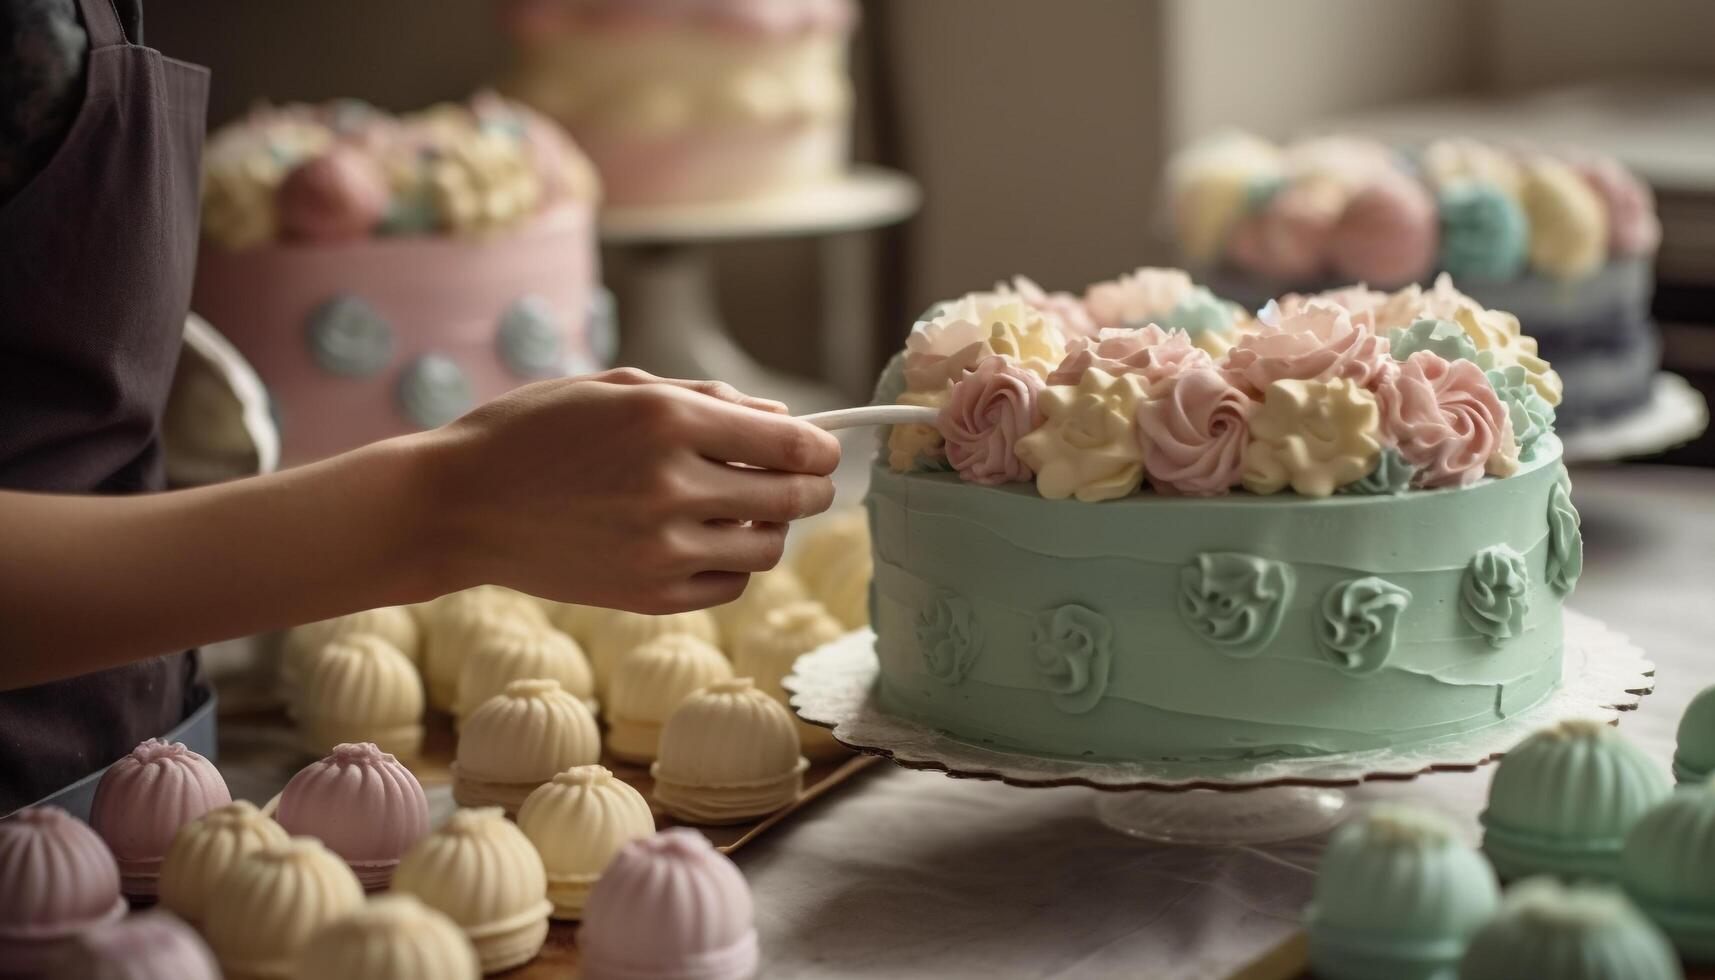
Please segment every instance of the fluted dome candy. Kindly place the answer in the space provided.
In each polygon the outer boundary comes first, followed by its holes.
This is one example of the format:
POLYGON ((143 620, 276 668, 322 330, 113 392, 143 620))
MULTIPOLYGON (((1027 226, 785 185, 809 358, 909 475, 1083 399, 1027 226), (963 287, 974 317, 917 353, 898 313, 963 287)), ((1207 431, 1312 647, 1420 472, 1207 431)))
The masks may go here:
POLYGON ((793 802, 802 791, 802 776, 809 763, 802 757, 792 715, 775 700, 756 688, 750 677, 719 681, 692 694, 671 715, 661 733, 659 760, 653 765, 654 799, 669 813, 688 822, 708 824, 734 823, 771 813, 793 802))
POLYGON ((595 689, 593 673, 580 647, 572 638, 556 629, 548 627, 534 630, 501 630, 482 637, 464 658, 459 677, 455 712, 461 717, 467 716, 489 698, 502 692, 509 681, 534 678, 552 678, 574 697, 587 700, 593 698, 595 689))
POLYGON ((862 508, 852 507, 828 515, 795 530, 799 540, 790 560, 791 567, 812 594, 821 594, 827 569, 852 553, 867 552, 870 548, 867 514, 862 508))
POLYGON ((847 631, 859 629, 870 625, 869 599, 874 570, 872 555, 866 549, 848 553, 830 564, 823 572, 818 584, 814 589, 816 596, 847 631))
POLYGON ((331 755, 300 770, 283 789, 275 818, 288 833, 316 837, 349 864, 361 884, 368 890, 385 888, 401 855, 428 831, 429 812, 424 790, 414 775, 392 755, 367 742, 338 744, 331 755))
POLYGON ((550 904, 546 898, 547 884, 542 860, 528 838, 495 807, 457 809, 440 829, 421 839, 401 861, 394 878, 393 891, 413 894, 430 906, 448 915, 464 932, 475 947, 484 973, 494 973, 523 963, 536 956, 546 937, 550 904))
POLYGON ((511 681, 502 693, 486 701, 467 718, 460 732, 454 769, 453 797, 463 806, 501 806, 512 815, 535 788, 569 767, 597 762, 600 755, 600 739, 595 720, 583 703, 549 679, 511 681))
POLYGON ((562 603, 555 606, 550 613, 550 619, 553 626, 571 637, 583 648, 587 649, 600 623, 613 611, 604 608, 571 603, 562 603))
POLYGON ((1592 885, 1566 886, 1547 878, 1525 881, 1508 890, 1497 915, 1473 938, 1460 965, 1458 980, 1679 980, 1683 973, 1669 941, 1616 890, 1592 885))
POLYGON ((232 802, 227 786, 212 762, 182 744, 149 739, 109 767, 99 781, 91 808, 90 824, 103 839, 119 864, 123 892, 132 899, 153 899, 156 895, 162 860, 181 826, 214 808, 232 802))
POLYGON ((1491 783, 1488 804, 1480 819, 1485 829, 1483 847, 1504 881, 1544 872, 1570 878, 1615 879, 1625 836, 1640 816, 1669 793, 1669 784, 1652 762, 1609 725, 1589 720, 1570 720, 1533 734, 1504 756, 1491 783))
POLYGON ((66 938, 97 924, 118 919, 126 912, 126 903, 120 892, 119 869, 107 846, 92 829, 56 806, 28 808, 0 821, 0 929, 0 963, 24 972, 43 966, 62 952, 66 938))
MULTIPOLYGON (((758 687, 791 711, 789 696, 781 681, 791 673, 799 657, 837 639, 845 633, 845 628, 819 602, 809 600, 786 604, 768 612, 739 639, 734 648, 734 671, 736 675, 752 677, 758 687)), ((846 752, 828 730, 799 720, 793 715, 803 753, 811 759, 826 759, 846 752)))
POLYGON ((282 827, 247 801, 236 801, 212 810, 181 828, 175 837, 163 861, 159 885, 159 898, 163 906, 191 924, 200 926, 205 916, 211 894, 221 878, 244 855, 287 842, 288 834, 282 827))
POLYGON ((615 858, 589 896, 578 938, 583 980, 737 980, 755 975, 759 961, 750 889, 736 866, 694 829, 672 828, 628 844, 615 858))
POLYGON ((1673 774, 1679 783, 1703 782, 1715 773, 1715 685, 1702 689, 1688 704, 1678 724, 1676 749, 1673 761, 1673 774))
POLYGON ((176 917, 163 911, 151 911, 102 925, 81 933, 73 943, 66 959, 54 975, 89 980, 221 980, 221 973, 213 954, 192 928, 176 917))
POLYGON ((744 591, 737 599, 709 610, 717 621, 723 638, 729 646, 734 645, 768 613, 783 606, 811 598, 808 589, 791 568, 781 565, 771 570, 751 575, 744 591))
POLYGON ((385 751, 409 758, 420 753, 423 738, 424 693, 420 676, 409 660, 389 642, 373 634, 355 634, 335 639, 319 650, 310 662, 305 679, 299 689, 294 712, 304 747, 313 754, 324 754, 340 743, 373 741, 385 751))
POLYGON ((464 658, 487 636, 501 630, 549 626, 547 615, 536 601, 520 593, 495 586, 481 586, 448 595, 434 601, 427 612, 423 666, 429 703, 437 708, 451 711, 456 701, 458 680, 464 658))
POLYGON ((712 646, 719 646, 720 634, 716 620, 706 609, 661 616, 653 616, 622 611, 612 611, 601 619, 594 629, 587 649, 597 678, 598 696, 603 702, 604 710, 620 664, 632 651, 653 640, 669 635, 688 635, 712 646))
POLYGON ((629 652, 619 664, 604 710, 609 724, 608 749, 615 757, 628 762, 645 763, 655 760, 661 725, 679 704, 692 692, 711 683, 732 677, 731 667, 721 651, 710 643, 688 634, 669 634, 648 642, 629 652))
POLYGON ((613 776, 607 768, 594 764, 569 768, 532 792, 518 813, 518 825, 533 842, 546 867, 548 893, 555 919, 578 919, 589 892, 618 850, 631 840, 651 835, 656 828, 648 803, 636 789, 613 776))
POLYGON ((361 886, 347 864, 313 838, 294 837, 285 842, 243 856, 219 882, 209 902, 203 931, 228 980, 289 978, 295 959, 316 929, 362 906, 364 898, 361 886))
POLYGON ((477 955, 468 938, 450 918, 408 894, 377 896, 358 909, 318 929, 296 964, 293 980, 474 980, 482 974, 477 955))
POLYGON ((1621 862, 1621 879, 1628 896, 1665 932, 1686 960, 1697 963, 1715 962, 1715 783, 1683 785, 1672 796, 1639 818, 1626 839, 1621 862))
POLYGON ((1494 912, 1500 897, 1494 873, 1478 851, 1462 841, 1446 820, 1434 812, 1406 806, 1380 805, 1343 826, 1334 834, 1319 864, 1314 896, 1304 916, 1314 974, 1325 980, 1401 980, 1405 978, 1451 977, 1469 940, 1494 912))
POLYGON ((293 628, 286 634, 281 661, 281 678, 288 697, 302 680, 315 653, 335 639, 361 633, 373 634, 386 640, 415 664, 420 661, 422 652, 422 629, 415 616, 404 606, 392 606, 361 611, 293 628))

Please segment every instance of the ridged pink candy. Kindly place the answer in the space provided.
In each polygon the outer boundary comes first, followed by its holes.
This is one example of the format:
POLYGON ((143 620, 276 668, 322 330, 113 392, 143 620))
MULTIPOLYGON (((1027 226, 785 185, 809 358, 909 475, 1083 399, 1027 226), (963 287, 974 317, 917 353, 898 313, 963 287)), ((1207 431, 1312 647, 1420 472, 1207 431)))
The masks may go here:
POLYGON ((151 911, 106 924, 80 934, 72 946, 60 974, 82 980, 220 980, 222 975, 211 952, 193 929, 167 911, 151 911))
POLYGON ((1208 353, 1193 345, 1188 334, 1179 330, 1168 331, 1151 324, 1134 329, 1102 329, 1096 339, 1077 338, 1068 345, 1068 354, 1046 380, 1052 385, 1077 385, 1090 368, 1097 368, 1113 376, 1132 375, 1142 378, 1149 389, 1190 369, 1213 367, 1213 361, 1208 353))
POLYGON ((1160 493, 1205 496, 1224 494, 1240 483, 1243 470, 1243 450, 1249 435, 1249 419, 1255 405, 1252 400, 1211 367, 1188 371, 1167 384, 1158 394, 1137 405, 1138 436, 1144 451, 1144 468, 1152 486, 1160 493))
POLYGON ((1436 204, 1421 182, 1397 171, 1387 169, 1349 201, 1335 227, 1329 248, 1333 269, 1342 279, 1352 279, 1388 289, 1423 279, 1433 268, 1439 247, 1439 218, 1436 204))
POLYGON ((118 864, 95 831, 58 807, 29 808, 0 821, 0 964, 25 973, 59 954, 65 938, 93 925, 122 917, 127 906, 120 892, 118 864))
POLYGON ((1224 373, 1233 384, 1258 399, 1275 380, 1327 381, 1349 378, 1362 387, 1371 389, 1394 374, 1397 367, 1389 352, 1388 343, 1363 323, 1355 323, 1345 309, 1327 303, 1313 302, 1300 312, 1280 318, 1279 327, 1263 326, 1259 331, 1242 335, 1227 355, 1224 373))
POLYGON ((401 855, 428 831, 428 807, 424 790, 414 775, 392 755, 381 751, 373 742, 339 744, 329 756, 300 770, 282 791, 275 819, 289 834, 316 837, 348 863, 368 891, 387 887, 401 855))
POLYGON ((1429 351, 1417 351, 1401 367, 1398 376, 1376 390, 1383 444, 1396 445, 1401 455, 1418 469, 1416 485, 1426 488, 1468 486, 1483 477, 1490 456, 1501 449, 1511 432, 1509 415, 1479 366, 1465 359, 1450 362, 1429 351))
POLYGON ((229 790, 213 762, 181 744, 151 738, 111 765, 99 781, 91 808, 90 824, 108 845, 119 865, 124 893, 134 899, 152 899, 156 893, 160 864, 180 827, 213 809, 231 802, 229 790))
POLYGON ((1034 374, 1008 363, 1005 358, 997 355, 980 360, 975 370, 953 384, 948 403, 941 411, 936 424, 944 439, 947 458, 965 480, 987 485, 1033 480, 1034 472, 1015 454, 1016 441, 1042 424, 1043 417, 1036 401, 1044 383, 1034 374))
POLYGON ((748 885, 731 860, 717 852, 701 833, 687 828, 671 828, 628 844, 610 863, 588 897, 578 938, 583 980, 734 980, 755 975, 758 956, 752 899, 748 885))

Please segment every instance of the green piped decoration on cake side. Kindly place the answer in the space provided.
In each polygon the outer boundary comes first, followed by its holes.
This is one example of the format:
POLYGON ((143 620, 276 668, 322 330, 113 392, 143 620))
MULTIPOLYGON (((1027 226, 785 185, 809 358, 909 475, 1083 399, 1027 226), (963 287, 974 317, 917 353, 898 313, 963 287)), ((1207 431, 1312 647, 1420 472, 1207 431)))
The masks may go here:
POLYGON ((1196 563, 1181 569, 1180 614, 1187 626, 1200 638, 1232 657, 1251 657, 1268 648, 1278 631, 1295 580, 1291 567, 1283 563, 1241 553, 1207 552, 1199 554, 1196 563))
POLYGON ((366 301, 356 295, 340 294, 317 307, 309 316, 305 335, 312 357, 320 367, 333 374, 351 378, 366 378, 379 373, 392 361, 395 351, 394 333, 388 322, 366 301))
POLYGON ((1548 515, 1549 533, 1549 549, 1547 567, 1547 581, 1557 594, 1564 597, 1572 591, 1582 571, 1583 549, 1580 526, 1580 517, 1570 498, 1570 478, 1562 466, 1559 475, 1550 490, 1548 515))
POLYGON ((942 590, 934 595, 928 605, 919 614, 916 632, 925 666, 930 675, 949 685, 956 685, 962 681, 981 652, 982 637, 979 625, 968 600, 948 590, 942 590))
POLYGON ((1380 577, 1370 576, 1341 581, 1326 592, 1322 605, 1321 619, 1317 624, 1317 639, 1322 648, 1341 669, 1352 674, 1371 674, 1384 665, 1396 642, 1398 619, 1411 602, 1411 592, 1380 577))
POLYGON ((1621 880, 1630 899, 1667 934, 1685 959, 1697 963, 1715 963, 1715 874, 1709 873, 1715 865, 1715 784, 1703 782, 1680 787, 1673 795, 1643 816, 1627 836, 1621 858, 1621 880))
POLYGON ((1041 613, 1035 622, 1032 645, 1036 669, 1048 681, 1055 706, 1070 714, 1083 714, 1094 708, 1106 691, 1112 663, 1114 632, 1111 622, 1103 614, 1075 602, 1041 613))
POLYGON ((1491 646, 1497 647, 1522 632, 1524 617, 1529 607, 1529 573, 1523 556, 1508 545, 1495 545, 1483 549, 1473 558, 1462 581, 1460 611, 1466 622, 1483 635, 1491 646))

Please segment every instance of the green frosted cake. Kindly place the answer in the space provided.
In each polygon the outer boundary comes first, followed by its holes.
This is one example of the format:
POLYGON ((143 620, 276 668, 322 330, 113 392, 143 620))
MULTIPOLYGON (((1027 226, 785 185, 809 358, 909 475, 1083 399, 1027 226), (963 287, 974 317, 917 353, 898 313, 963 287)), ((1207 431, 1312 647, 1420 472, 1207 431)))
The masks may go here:
POLYGON ((872 602, 882 707, 970 741, 1033 754, 1106 759, 1214 759, 1317 754, 1400 745, 1478 729, 1536 704, 1558 685, 1562 659, 1562 603, 1581 569, 1581 543, 1552 416, 1560 382, 1510 316, 1481 308, 1443 282, 1433 293, 1348 291, 1272 304, 1254 319, 1169 270, 1144 270, 1076 296, 1044 293, 1026 280, 932 308, 882 378, 876 401, 938 407, 936 426, 895 426, 877 455, 868 500, 875 564, 872 602))

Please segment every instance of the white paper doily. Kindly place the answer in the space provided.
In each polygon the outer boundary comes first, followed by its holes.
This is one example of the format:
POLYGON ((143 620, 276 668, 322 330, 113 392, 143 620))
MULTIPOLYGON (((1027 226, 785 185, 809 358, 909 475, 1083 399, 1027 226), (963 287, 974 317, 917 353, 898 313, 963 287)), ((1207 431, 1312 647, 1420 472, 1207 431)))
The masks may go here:
POLYGON ((1339 787, 1376 779, 1404 780, 1435 771, 1468 771, 1495 759, 1532 732, 1562 720, 1582 717, 1613 723, 1621 711, 1633 710, 1654 685, 1654 666, 1628 638, 1595 619, 1566 610, 1563 681, 1551 696, 1517 715, 1477 731, 1408 746, 1299 758, 1173 762, 1107 762, 1036 757, 980 746, 880 710, 872 694, 878 670, 873 631, 862 629, 799 659, 785 683, 793 707, 805 721, 832 729, 837 741, 860 751, 885 757, 904 767, 941 771, 953 777, 989 779, 1027 787, 1081 785, 1112 791, 1250 790, 1282 786, 1339 787))
POLYGON ((1682 377, 1662 371, 1655 378, 1650 402, 1634 411, 1615 419, 1562 435, 1564 461, 1569 464, 1612 461, 1665 451, 1697 438, 1705 431, 1709 421, 1708 408, 1703 396, 1682 377))

